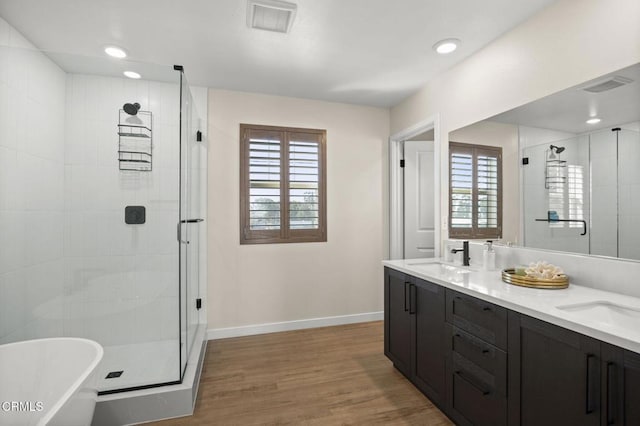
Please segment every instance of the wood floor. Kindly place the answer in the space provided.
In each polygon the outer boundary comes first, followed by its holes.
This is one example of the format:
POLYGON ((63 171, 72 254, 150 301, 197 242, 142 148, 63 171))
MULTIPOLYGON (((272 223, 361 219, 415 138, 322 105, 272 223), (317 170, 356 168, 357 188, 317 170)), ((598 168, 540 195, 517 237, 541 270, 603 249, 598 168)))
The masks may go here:
POLYGON ((365 323, 219 340, 209 342, 194 416, 154 423, 161 426, 180 425, 369 425, 375 424, 394 425, 452 425, 447 417, 406 380, 383 354, 383 322, 365 323))

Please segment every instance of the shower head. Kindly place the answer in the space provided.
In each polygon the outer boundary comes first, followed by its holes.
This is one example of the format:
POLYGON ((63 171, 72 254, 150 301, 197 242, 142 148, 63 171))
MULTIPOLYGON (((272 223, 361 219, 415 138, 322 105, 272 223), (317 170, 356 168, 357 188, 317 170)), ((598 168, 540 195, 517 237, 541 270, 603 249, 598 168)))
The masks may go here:
POLYGON ((550 145, 550 148, 553 153, 558 154, 562 153, 565 149, 565 147, 561 147, 553 145, 550 145))
POLYGON ((125 103, 123 106, 123 110, 128 114, 133 116, 137 115, 138 112, 140 108, 140 104, 138 103, 125 103))

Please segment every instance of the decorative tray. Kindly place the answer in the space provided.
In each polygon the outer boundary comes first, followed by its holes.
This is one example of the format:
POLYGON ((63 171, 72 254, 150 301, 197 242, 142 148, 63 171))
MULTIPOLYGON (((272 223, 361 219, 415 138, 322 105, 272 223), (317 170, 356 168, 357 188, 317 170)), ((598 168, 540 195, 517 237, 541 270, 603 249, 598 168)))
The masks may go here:
POLYGON ((566 289, 569 285, 569 281, 568 276, 563 274, 559 278, 551 279, 538 279, 521 275, 516 275, 514 267, 502 270, 502 280, 507 283, 519 286, 542 289, 566 289))

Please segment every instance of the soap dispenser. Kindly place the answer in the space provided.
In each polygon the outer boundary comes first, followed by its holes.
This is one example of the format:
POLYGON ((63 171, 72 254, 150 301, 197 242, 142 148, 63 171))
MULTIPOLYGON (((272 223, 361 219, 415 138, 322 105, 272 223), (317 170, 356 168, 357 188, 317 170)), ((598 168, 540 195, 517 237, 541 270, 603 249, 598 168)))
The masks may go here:
POLYGON ((485 244, 485 248, 483 252, 483 269, 489 271, 495 270, 496 266, 496 254, 493 248, 493 243, 491 240, 487 240, 485 244))

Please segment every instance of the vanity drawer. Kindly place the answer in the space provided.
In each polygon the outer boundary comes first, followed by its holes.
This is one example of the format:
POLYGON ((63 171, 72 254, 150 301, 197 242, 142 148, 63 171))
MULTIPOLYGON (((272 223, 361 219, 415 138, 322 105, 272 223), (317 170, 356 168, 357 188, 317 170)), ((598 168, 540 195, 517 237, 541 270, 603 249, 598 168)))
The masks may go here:
POLYGON ((503 384, 496 383, 495 377, 454 352, 451 357, 452 373, 449 377, 449 405, 452 411, 454 421, 461 425, 481 425, 494 426, 507 425, 507 406, 506 389, 502 388, 503 384))
POLYGON ((507 357, 506 352, 454 326, 447 324, 446 327, 449 338, 450 349, 455 353, 463 357, 484 370, 494 377, 493 381, 498 389, 505 390, 506 388, 507 357))
POLYGON ((470 296, 465 295, 451 290, 447 290, 446 295, 446 321, 451 324, 501 349, 506 350, 507 342, 507 311, 506 309, 470 296))

